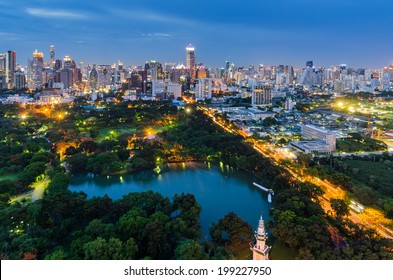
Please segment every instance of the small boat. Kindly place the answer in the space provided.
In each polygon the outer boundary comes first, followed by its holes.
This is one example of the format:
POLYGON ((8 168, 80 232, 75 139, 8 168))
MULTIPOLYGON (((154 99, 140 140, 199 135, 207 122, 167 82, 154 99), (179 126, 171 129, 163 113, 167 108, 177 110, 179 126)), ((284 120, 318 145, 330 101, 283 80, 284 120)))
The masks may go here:
POLYGON ((268 202, 271 203, 272 203, 272 196, 270 192, 268 195, 268 202))

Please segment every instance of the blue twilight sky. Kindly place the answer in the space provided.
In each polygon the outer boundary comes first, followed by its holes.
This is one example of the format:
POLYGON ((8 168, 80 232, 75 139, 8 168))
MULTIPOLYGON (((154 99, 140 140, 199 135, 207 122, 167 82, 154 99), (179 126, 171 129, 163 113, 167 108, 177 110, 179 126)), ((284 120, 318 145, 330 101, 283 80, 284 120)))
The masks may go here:
POLYGON ((195 1, 167 0, 0 0, 0 52, 11 49, 17 50, 17 61, 24 66, 35 49, 43 52, 46 60, 49 56, 49 44, 55 44, 56 56, 61 58, 65 55, 69 55, 76 61, 84 61, 88 63, 111 64, 120 59, 127 65, 139 65, 150 59, 155 59, 161 62, 185 62, 185 47, 191 42, 196 48, 197 61, 215 67, 222 67, 227 59, 237 65, 261 64, 270 65, 287 64, 302 68, 307 60, 313 60, 316 66, 329 66, 344 63, 354 67, 383 67, 393 63, 393 0, 387 0, 251 0, 236 1, 222 0, 201 0, 195 1))

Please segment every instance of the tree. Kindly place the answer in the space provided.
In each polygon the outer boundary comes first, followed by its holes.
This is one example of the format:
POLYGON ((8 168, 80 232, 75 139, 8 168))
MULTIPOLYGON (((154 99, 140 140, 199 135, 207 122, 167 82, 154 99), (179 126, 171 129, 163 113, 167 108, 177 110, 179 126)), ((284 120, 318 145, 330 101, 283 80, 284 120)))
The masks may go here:
POLYGON ((273 117, 268 117, 264 119, 262 123, 264 124, 262 125, 267 127, 279 124, 279 122, 273 117))
POLYGON ((208 255, 207 254, 203 252, 203 248, 199 242, 192 240, 188 240, 186 241, 181 243, 175 250, 175 259, 180 260, 204 260, 208 259, 208 255))
POLYGON ((69 157, 66 161, 70 166, 70 171, 73 173, 85 173, 87 170, 88 156, 84 154, 78 153, 69 157))
POLYGON ((67 259, 67 255, 62 247, 45 256, 45 260, 65 260, 67 259))
POLYGON ((29 184, 35 181, 36 177, 44 173, 46 168, 46 164, 43 162, 34 162, 25 167, 20 175, 20 179, 23 183, 28 184, 29 184))
POLYGON ((89 154, 92 153, 96 152, 98 149, 98 144, 95 142, 91 140, 87 140, 82 142, 79 147, 82 151, 89 154))
POLYGON ((349 209, 347 204, 344 200, 340 199, 331 199, 330 202, 332 208, 335 212, 337 217, 345 216, 349 214, 349 209))
POLYGON ((252 227, 246 222, 234 213, 234 212, 230 212, 223 218, 219 220, 218 225, 213 224, 213 228, 211 228, 210 232, 213 233, 215 239, 218 240, 222 239, 222 235, 225 231, 228 234, 230 242, 235 246, 237 246, 243 242, 250 242, 252 239, 252 227))

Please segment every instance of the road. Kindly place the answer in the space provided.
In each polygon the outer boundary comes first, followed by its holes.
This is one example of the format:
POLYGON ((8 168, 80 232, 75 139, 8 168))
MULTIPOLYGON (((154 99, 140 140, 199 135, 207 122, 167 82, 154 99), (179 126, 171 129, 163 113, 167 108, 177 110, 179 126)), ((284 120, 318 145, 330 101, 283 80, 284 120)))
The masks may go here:
MULTIPOLYGON (((252 144, 255 151, 256 151, 266 158, 271 158, 274 165, 284 167, 297 181, 306 182, 319 186, 326 193, 319 200, 322 208, 324 209, 325 213, 330 213, 332 209, 329 203, 330 199, 346 199, 346 191, 337 186, 334 185, 329 182, 321 180, 304 174, 303 170, 299 170, 287 165, 283 165, 280 161, 286 157, 281 155, 279 151, 271 145, 259 143, 252 139, 248 138, 243 131, 230 128, 224 123, 219 122, 215 116, 205 108, 198 106, 198 108, 203 110, 213 121, 215 123, 221 127, 227 132, 243 136, 245 140, 252 144)), ((392 231, 370 219, 359 217, 355 211, 350 210, 348 217, 351 221, 357 224, 361 224, 369 228, 375 229, 379 235, 385 238, 393 239, 393 231, 392 231)))

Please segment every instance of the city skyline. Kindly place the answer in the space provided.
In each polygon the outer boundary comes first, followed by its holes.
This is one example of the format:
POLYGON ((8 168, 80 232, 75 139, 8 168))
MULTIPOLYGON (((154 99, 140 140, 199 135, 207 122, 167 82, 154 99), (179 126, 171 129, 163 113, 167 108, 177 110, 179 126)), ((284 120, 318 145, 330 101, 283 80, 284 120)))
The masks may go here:
POLYGON ((295 67, 304 67, 304 61, 313 60, 316 66, 331 66, 344 63, 352 67, 382 68, 393 63, 393 55, 389 47, 393 39, 380 34, 389 34, 391 23, 388 12, 392 4, 385 0, 375 1, 371 4, 366 1, 326 1, 322 3, 314 3, 308 0, 294 1, 283 0, 278 3, 260 3, 260 1, 249 1, 245 3, 217 3, 213 5, 203 0, 197 6, 171 1, 150 1, 146 3, 131 3, 120 1, 117 6, 109 6, 91 1, 68 1, 64 4, 44 0, 22 1, 15 3, 0 0, 0 17, 5 24, 0 27, 0 36, 3 50, 17 50, 17 60, 19 64, 25 65, 35 49, 43 52, 45 61, 49 60, 49 45, 55 44, 57 58, 69 55, 78 62, 109 64, 122 60, 125 65, 141 65, 147 60, 154 59, 163 62, 185 62, 184 49, 190 42, 196 49, 197 62, 202 62, 211 67, 223 67, 226 60, 238 65, 260 64, 269 65, 289 64, 295 67))

